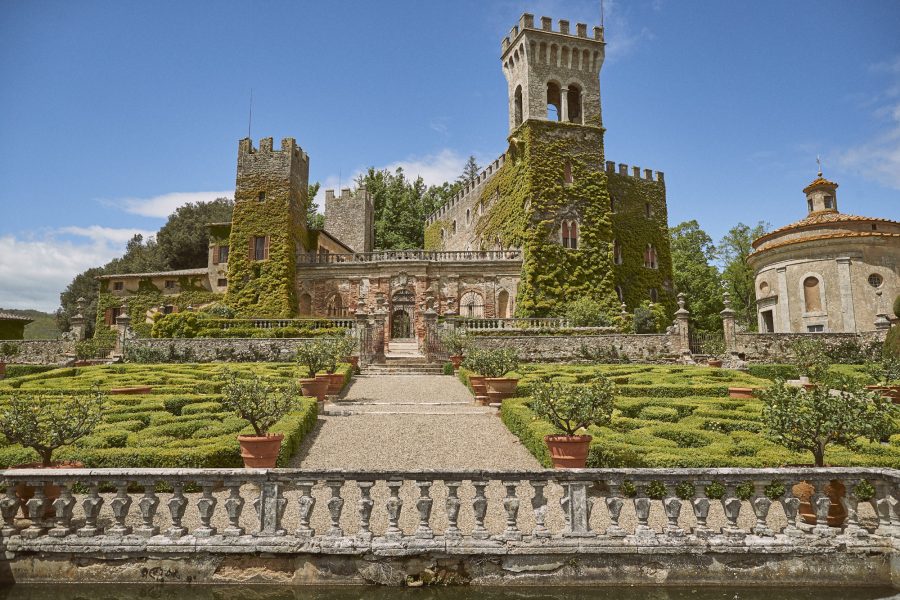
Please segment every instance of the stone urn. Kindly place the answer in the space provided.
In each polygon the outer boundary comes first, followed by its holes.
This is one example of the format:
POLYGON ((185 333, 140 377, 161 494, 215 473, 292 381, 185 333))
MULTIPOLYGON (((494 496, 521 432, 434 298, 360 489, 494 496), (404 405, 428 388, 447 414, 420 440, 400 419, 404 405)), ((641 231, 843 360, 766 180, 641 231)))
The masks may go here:
POLYGON ((543 438, 550 452, 552 463, 554 468, 585 468, 592 435, 577 435, 573 436, 563 435, 548 435, 543 438))
POLYGON ((239 435, 238 439, 240 447, 240 453, 244 463, 245 468, 274 468, 279 454, 284 434, 268 434, 263 436, 249 435, 239 435))

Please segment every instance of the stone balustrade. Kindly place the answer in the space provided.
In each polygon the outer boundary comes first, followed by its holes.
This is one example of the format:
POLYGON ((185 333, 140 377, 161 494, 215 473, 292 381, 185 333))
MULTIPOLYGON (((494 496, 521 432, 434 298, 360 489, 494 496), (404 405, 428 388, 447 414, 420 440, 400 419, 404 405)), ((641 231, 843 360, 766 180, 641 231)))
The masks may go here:
POLYGON ((501 330, 524 331, 571 329, 584 330, 585 333, 605 333, 616 332, 614 327, 574 327, 569 319, 562 317, 550 317, 548 318, 479 318, 475 319, 463 318, 457 320, 457 327, 464 330, 481 331, 497 331, 501 330))
POLYGON ((632 551, 643 546, 663 546, 691 553, 722 547, 784 552, 792 549, 866 547, 868 552, 889 552, 900 533, 898 502, 900 472, 891 469, 831 468, 825 469, 600 469, 492 472, 366 472, 241 469, 106 469, 6 470, 0 476, 1 547, 9 556, 30 552, 82 554, 118 552, 170 552, 369 553, 408 557, 425 552, 509 554, 632 551), (840 479, 849 491, 842 501, 849 515, 842 529, 827 525, 830 499, 818 491, 811 500, 819 523, 812 527, 801 522, 791 484, 807 480, 820 491, 832 479, 840 479), (874 486, 875 496, 862 503, 852 492, 864 479, 874 486), (858 516, 863 504, 870 504, 878 521, 865 528, 858 516), (703 490, 716 481, 722 498, 707 498, 703 490), (58 486, 58 497, 49 502, 44 486, 58 486), (773 481, 783 485, 784 495, 771 494, 773 481), (28 520, 21 517, 23 505, 29 514, 47 517, 28 520), (24 498, 22 483, 33 488, 33 496, 24 498), (721 523, 711 524, 713 511, 721 523))
POLYGON ((487 251, 436 251, 414 250, 391 250, 385 251, 354 253, 306 254, 300 255, 298 262, 302 264, 325 264, 332 265, 346 263, 373 263, 415 261, 438 262, 506 261, 522 261, 522 252, 517 250, 487 251))
POLYGON ((356 320, 351 317, 344 318, 336 317, 316 317, 318 318, 296 319, 236 319, 224 320, 221 325, 221 329, 242 328, 269 329, 293 327, 305 329, 340 328, 353 329, 356 325, 356 320))

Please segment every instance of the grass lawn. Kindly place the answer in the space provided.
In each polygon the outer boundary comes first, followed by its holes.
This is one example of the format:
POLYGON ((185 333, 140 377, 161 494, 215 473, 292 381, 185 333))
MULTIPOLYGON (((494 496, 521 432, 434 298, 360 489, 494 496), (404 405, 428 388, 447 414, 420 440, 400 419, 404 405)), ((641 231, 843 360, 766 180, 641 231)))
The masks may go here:
MULTIPOLYGON (((771 384, 770 380, 731 370, 685 366, 528 364, 520 367, 518 397, 503 402, 501 416, 505 424, 545 466, 551 463, 542 436, 557 432, 549 423, 538 419, 529 407, 530 386, 535 381, 548 378, 571 383, 585 383, 599 373, 610 378, 617 384, 618 394, 611 424, 607 427, 593 427, 588 431, 593 437, 588 463, 588 467, 775 467, 787 464, 808 464, 812 462, 811 454, 791 452, 767 440, 763 434, 761 400, 728 398, 727 387, 764 387, 771 384)), ((887 441, 875 444, 864 441, 856 452, 834 444, 826 452, 826 461, 833 466, 900 466, 900 434, 895 434, 887 441)), ((860 369, 841 366, 840 371, 860 376, 860 369)))
MULTIPOLYGON (((131 364, 59 369, 0 381, 0 406, 14 393, 41 394, 45 401, 52 402, 54 395, 88 391, 96 382, 103 392, 115 387, 152 386, 152 392, 144 395, 106 395, 102 422, 93 434, 55 452, 54 460, 79 460, 89 467, 103 468, 110 467, 242 467, 236 435, 253 432, 248 424, 220 404, 222 384, 216 376, 224 366, 242 372, 253 372, 282 384, 297 378, 297 366, 290 363, 240 363, 235 364, 131 364)), ((272 427, 271 432, 285 434, 278 466, 286 465, 304 437, 315 425, 317 414, 315 399, 298 397, 295 409, 272 427)), ((32 450, 11 444, 0 434, 0 467, 38 460, 32 450)), ((341 365, 342 372, 349 374, 349 365, 341 365)))

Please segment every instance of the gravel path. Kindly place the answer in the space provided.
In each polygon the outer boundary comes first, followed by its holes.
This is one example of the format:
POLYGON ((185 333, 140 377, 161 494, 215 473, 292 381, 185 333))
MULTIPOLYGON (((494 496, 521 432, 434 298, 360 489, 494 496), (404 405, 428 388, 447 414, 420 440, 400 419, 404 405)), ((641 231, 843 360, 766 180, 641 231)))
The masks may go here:
POLYGON ((316 429, 306 438, 290 466, 309 469, 341 468, 350 469, 537 469, 541 466, 506 428, 492 409, 476 406, 467 388, 453 376, 387 375, 361 377, 354 380, 339 404, 326 406, 326 411, 347 411, 347 416, 320 416, 316 429))

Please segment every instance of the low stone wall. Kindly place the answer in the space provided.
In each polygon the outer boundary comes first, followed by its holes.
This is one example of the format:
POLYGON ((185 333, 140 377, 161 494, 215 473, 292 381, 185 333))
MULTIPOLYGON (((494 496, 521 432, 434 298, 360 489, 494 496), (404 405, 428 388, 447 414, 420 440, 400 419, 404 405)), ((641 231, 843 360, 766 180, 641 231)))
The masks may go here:
POLYGON ((792 342, 801 339, 811 339, 823 341, 828 348, 833 350, 847 344, 855 344, 864 350, 873 344, 883 345, 888 330, 878 330, 869 332, 852 333, 736 333, 736 352, 744 355, 745 360, 752 362, 771 363, 788 362, 794 358, 790 349, 792 342))
POLYGON ((615 355, 624 356, 630 360, 652 362, 657 361, 664 362, 667 356, 672 359, 677 352, 677 337, 665 334, 611 334, 607 335, 515 335, 479 335, 471 337, 475 346, 484 349, 512 348, 518 350, 521 361, 560 362, 578 360, 589 360, 601 357, 609 358, 615 355))
POLYGON ((71 359, 75 348, 75 342, 66 340, 19 340, 5 343, 15 345, 17 351, 14 355, 2 357, 7 364, 39 364, 43 365, 62 364, 71 359))
POLYGON ((173 339, 140 338, 129 340, 126 349, 126 353, 144 350, 157 354, 162 353, 167 355, 148 362, 182 361, 187 362, 238 361, 269 362, 292 361, 299 345, 310 342, 312 338, 207 338, 173 339))

